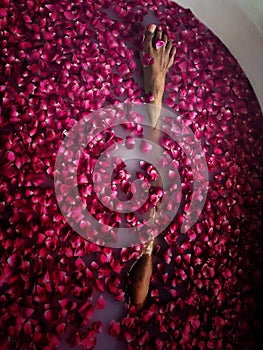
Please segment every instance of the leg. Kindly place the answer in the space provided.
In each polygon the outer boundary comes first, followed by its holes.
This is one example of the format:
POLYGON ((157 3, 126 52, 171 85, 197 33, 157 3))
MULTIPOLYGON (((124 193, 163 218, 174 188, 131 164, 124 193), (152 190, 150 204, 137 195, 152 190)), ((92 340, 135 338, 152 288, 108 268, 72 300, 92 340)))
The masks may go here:
MULTIPOLYGON (((146 95, 151 94, 155 100, 147 105, 151 126, 153 127, 152 134, 153 143, 159 144, 160 135, 159 131, 156 127, 159 119, 161 110, 165 84, 166 75, 170 67, 173 65, 176 52, 176 49, 173 45, 171 40, 168 40, 168 36, 163 31, 161 25, 156 28, 156 24, 150 24, 146 31, 142 50, 140 53, 141 60, 143 67, 144 89, 146 95), (153 59, 149 61, 150 64, 144 59, 145 54, 153 59)), ((161 185, 159 180, 156 186, 161 185)))
POLYGON ((130 284, 128 290, 132 305, 134 305, 136 312, 142 309, 148 293, 150 281, 152 273, 152 259, 153 239, 145 244, 142 255, 132 268, 129 275, 130 284))
MULTIPOLYGON (((159 143, 159 136, 158 130, 156 128, 160 114, 165 84, 166 73, 173 63, 176 50, 171 41, 168 41, 167 35, 162 30, 159 26, 156 31, 156 26, 152 24, 147 29, 143 49, 143 50, 140 54, 143 66, 144 84, 144 89, 146 94, 150 94, 154 97, 154 101, 149 105, 148 111, 153 131, 152 136, 154 142, 159 143), (145 58, 147 58, 151 64, 146 65, 145 58)), ((141 257, 133 266, 130 272, 130 278, 129 293, 131 301, 137 311, 142 309, 146 299, 152 274, 152 254, 154 243, 154 239, 150 239, 145 245, 141 257)))

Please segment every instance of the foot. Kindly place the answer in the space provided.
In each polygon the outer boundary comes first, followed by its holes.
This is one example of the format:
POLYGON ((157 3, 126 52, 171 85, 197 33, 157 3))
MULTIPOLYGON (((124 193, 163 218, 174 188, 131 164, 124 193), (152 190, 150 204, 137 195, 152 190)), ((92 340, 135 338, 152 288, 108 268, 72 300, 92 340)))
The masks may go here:
MULTIPOLYGON (((144 86, 145 94, 153 96, 153 101, 151 102, 155 107, 159 107, 159 112, 162 105, 162 100, 164 91, 166 74, 174 62, 174 60, 176 49, 168 38, 167 34, 165 34, 160 26, 157 28, 155 24, 148 25, 148 27, 146 32, 142 50, 140 53, 141 61, 143 66, 144 86)), ((152 124, 154 128, 158 121, 159 116, 158 113, 158 108, 152 108, 152 111, 149 111, 152 124)))

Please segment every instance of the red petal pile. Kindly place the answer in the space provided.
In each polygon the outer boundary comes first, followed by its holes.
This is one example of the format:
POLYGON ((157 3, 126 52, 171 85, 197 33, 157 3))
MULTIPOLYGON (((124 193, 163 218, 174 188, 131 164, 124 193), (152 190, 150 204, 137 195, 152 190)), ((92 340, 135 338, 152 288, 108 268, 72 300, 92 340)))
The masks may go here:
MULTIPOLYGON (((119 250, 97 246, 72 231, 59 211, 54 191, 54 168, 57 151, 65 134, 78 120, 101 107, 126 101, 137 102, 142 94, 142 86, 135 78, 141 69, 138 51, 144 29, 144 17, 150 13, 156 16, 157 22, 165 29, 177 50, 174 66, 170 69, 166 85, 166 102, 169 108, 180 114, 183 122, 191 128, 202 145, 209 168, 210 186, 205 207, 197 223, 185 234, 179 233, 192 198, 193 175, 191 165, 184 152, 175 142, 164 138, 162 146, 172 158, 180 174, 182 183, 182 197, 180 210, 166 231, 159 237, 155 252, 154 269, 148 303, 140 315, 135 315, 131 307, 125 319, 112 321, 108 332, 126 342, 128 349, 175 349, 175 344, 182 349, 259 349, 262 272, 262 198, 262 148, 263 122, 260 108, 250 84, 237 62, 218 38, 194 17, 191 12, 170 1, 77 0, 69 1, 3 0, 0 12, 0 31, 2 51, 0 66, 0 93, 2 101, 0 109, 0 224, 0 329, 1 349, 57 349, 62 339, 66 338, 69 344, 91 350, 96 344, 96 334, 102 332, 102 323, 92 321, 93 311, 107 307, 102 293, 106 290, 117 300, 123 303, 125 279, 129 266, 139 257, 139 247, 119 250), (92 298, 94 289, 102 296, 92 298)), ((118 213, 107 217, 108 211, 99 203, 85 174, 80 174, 79 186, 92 214, 114 225, 120 225, 121 219, 118 213)), ((108 132, 89 145, 90 154, 85 160, 85 168, 93 169, 99 154, 116 136, 108 132)), ((129 198, 132 192, 125 166, 117 170, 113 190, 121 191, 129 198)), ((133 138, 142 135, 142 127, 137 123, 130 123, 125 126, 132 134, 125 140, 130 148, 134 146, 133 138)), ((157 175, 153 168, 138 169, 138 177, 152 182, 157 175)), ((130 226, 136 225, 138 218, 131 213, 126 218, 130 226)), ((157 188, 150 196, 153 203, 160 194, 157 188)), ((145 57, 144 65, 153 63, 149 57, 145 57)), ((149 152, 149 144, 143 143, 144 152, 149 152)))

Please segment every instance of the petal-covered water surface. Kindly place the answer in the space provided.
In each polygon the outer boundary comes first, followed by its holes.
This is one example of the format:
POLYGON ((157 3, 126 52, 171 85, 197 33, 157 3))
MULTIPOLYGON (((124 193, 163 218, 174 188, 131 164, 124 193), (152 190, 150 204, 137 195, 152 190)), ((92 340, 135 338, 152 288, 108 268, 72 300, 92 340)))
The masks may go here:
MULTIPOLYGON (((102 339, 118 338, 123 349, 259 349, 262 272, 260 268, 262 257, 262 158, 263 116, 250 83, 235 59, 219 39, 187 10, 170 1, 64 0, 54 2, 46 0, 2 0, 0 12, 1 60, 0 93, 2 101, 0 109, 0 223, 1 272, 0 277, 0 329, 1 349, 48 349, 71 348, 82 349, 105 348, 102 339), (158 237, 154 251, 154 267, 147 304, 138 316, 131 307, 124 309, 126 277, 130 267, 139 258, 141 247, 114 249, 89 242, 72 230, 58 208, 54 187, 54 169, 57 153, 64 136, 80 119, 105 106, 118 105, 124 101, 139 103, 147 98, 152 103, 152 96, 143 96, 139 50, 145 28, 151 22, 162 25, 177 49, 175 61, 167 76, 164 101, 170 110, 176 112, 201 143, 209 169, 209 190, 204 209, 195 225, 185 233, 179 233, 192 199, 193 174, 191 164, 180 146, 167 137, 162 139, 161 146, 173 160, 174 171, 169 172, 170 180, 180 174, 182 189, 178 196, 180 209, 167 229, 158 237)), ((99 155, 118 138, 113 130, 107 130, 88 143, 80 164, 78 183, 83 202, 94 217, 100 222, 118 227, 125 221, 128 227, 137 226, 141 216, 162 196, 162 190, 154 186, 141 212, 122 215, 108 211, 96 196, 89 173, 93 171, 99 155)), ((124 164, 119 163, 113 176, 111 189, 117 199, 129 200, 136 189, 129 181, 135 178, 152 184, 158 177, 156 170, 146 163, 138 164, 137 174, 129 174, 124 164)), ((124 138, 128 149, 134 149, 134 138, 142 138, 143 128, 135 118, 122 127, 128 132, 124 138)), ((152 147, 148 142, 142 142, 142 151, 147 154, 152 147)), ((143 64, 152 65, 152 59, 146 53, 143 64)), ((87 224, 76 214, 75 218, 83 227, 87 224)), ((174 132, 178 132, 172 120, 167 122, 174 132)), ((73 204, 76 199, 68 196, 67 201, 73 204)), ((68 189, 60 185, 62 194, 68 189)))

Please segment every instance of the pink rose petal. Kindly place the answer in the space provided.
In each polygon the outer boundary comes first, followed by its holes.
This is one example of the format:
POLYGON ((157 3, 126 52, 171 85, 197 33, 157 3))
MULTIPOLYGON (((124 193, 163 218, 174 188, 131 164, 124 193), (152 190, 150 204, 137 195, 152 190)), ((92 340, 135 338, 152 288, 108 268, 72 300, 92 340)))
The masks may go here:
POLYGON ((152 65, 154 64, 154 60, 150 55, 149 53, 143 52, 142 61, 143 66, 147 66, 152 65))
POLYGON ((158 49, 166 44, 165 43, 163 40, 159 40, 157 41, 156 41, 155 45, 157 49, 158 49))
POLYGON ((105 308, 106 304, 106 303, 102 295, 100 296, 99 297, 96 302, 96 305, 97 309, 101 310, 105 308))

